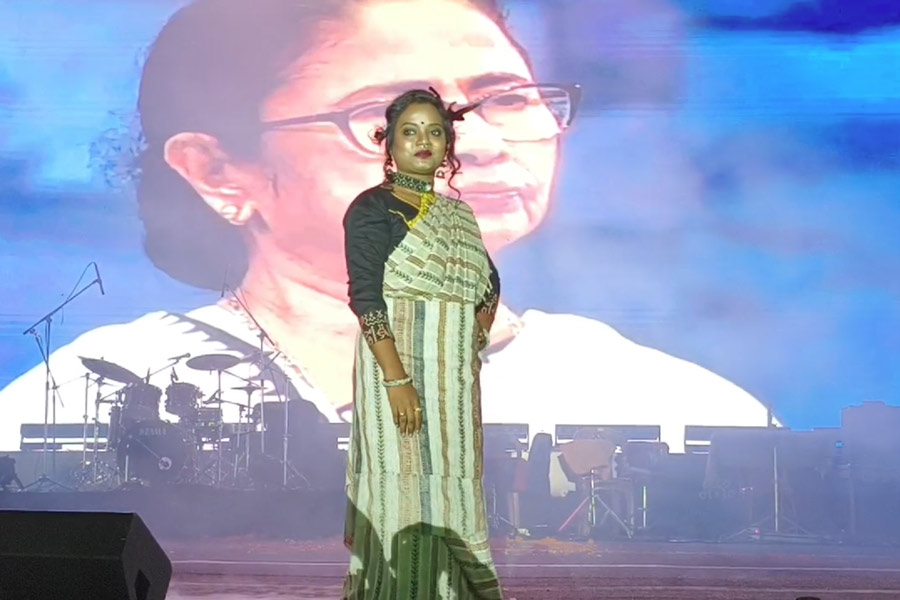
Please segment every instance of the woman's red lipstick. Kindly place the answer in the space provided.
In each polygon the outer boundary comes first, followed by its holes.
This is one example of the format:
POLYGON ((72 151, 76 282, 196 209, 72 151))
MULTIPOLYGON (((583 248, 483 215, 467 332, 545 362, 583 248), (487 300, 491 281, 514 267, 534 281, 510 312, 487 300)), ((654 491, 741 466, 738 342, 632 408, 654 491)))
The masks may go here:
POLYGON ((432 152, 427 150, 423 150, 416 153, 415 156, 421 158, 429 158, 432 156, 432 152))

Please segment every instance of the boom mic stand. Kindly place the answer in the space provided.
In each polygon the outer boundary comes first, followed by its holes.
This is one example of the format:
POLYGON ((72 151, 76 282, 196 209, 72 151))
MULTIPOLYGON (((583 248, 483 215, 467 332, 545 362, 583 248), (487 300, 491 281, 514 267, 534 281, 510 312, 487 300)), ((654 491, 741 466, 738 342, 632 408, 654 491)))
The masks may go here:
POLYGON ((58 399, 57 388, 50 366, 50 356, 52 352, 51 335, 53 316, 95 284, 100 285, 102 293, 102 284, 99 276, 75 293, 70 295, 65 301, 22 332, 23 335, 33 335, 45 367, 44 394, 44 430, 41 463, 42 474, 37 480, 27 486, 26 489, 33 487, 44 489, 49 486, 69 490, 71 489, 55 481, 48 476, 46 461, 48 452, 48 441, 50 437, 51 399, 52 395, 52 423, 54 427, 53 444, 50 449, 52 454, 52 474, 56 475, 56 403, 58 399), (44 323, 43 343, 37 328, 44 323), (53 390, 51 395, 51 382, 53 390))
MULTIPOLYGON (((226 280, 223 284, 223 292, 228 291, 257 329, 259 342, 257 362, 258 370, 258 385, 261 391, 265 391, 266 374, 279 356, 283 354, 278 348, 274 341, 260 324, 238 294, 227 282, 227 273, 226 280), (274 354, 267 356, 265 349, 265 340, 276 350, 274 354)), ((283 406, 284 416, 284 426, 282 452, 282 486, 287 488, 288 474, 288 446, 289 442, 288 427, 288 396, 283 401, 278 393, 283 406)), ((262 429, 260 440, 260 453, 265 456, 266 425, 265 406, 265 394, 262 394, 260 402, 260 421, 262 429)), ((249 446, 248 444, 247 465, 249 470, 249 446)), ((277 383, 273 375, 272 379, 276 384, 277 393, 277 383)), ((287 384, 287 374, 285 378, 287 384)))

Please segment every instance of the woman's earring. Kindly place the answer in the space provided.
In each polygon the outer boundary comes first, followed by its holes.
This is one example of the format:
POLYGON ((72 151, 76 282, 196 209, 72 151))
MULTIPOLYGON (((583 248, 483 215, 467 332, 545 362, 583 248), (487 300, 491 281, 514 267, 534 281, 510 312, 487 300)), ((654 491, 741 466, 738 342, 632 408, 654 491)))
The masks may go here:
POLYGON ((220 210, 220 214, 223 219, 233 222, 237 216, 239 211, 238 207, 235 205, 229 205, 231 204, 223 206, 220 210))
POLYGON ((446 175, 445 170, 448 166, 447 160, 445 158, 440 164, 436 172, 435 173, 435 177, 442 179, 444 179, 446 175))
POLYGON ((233 225, 243 225, 247 223, 253 214, 253 209, 247 205, 241 206, 227 204, 222 207, 219 212, 220 216, 233 225))

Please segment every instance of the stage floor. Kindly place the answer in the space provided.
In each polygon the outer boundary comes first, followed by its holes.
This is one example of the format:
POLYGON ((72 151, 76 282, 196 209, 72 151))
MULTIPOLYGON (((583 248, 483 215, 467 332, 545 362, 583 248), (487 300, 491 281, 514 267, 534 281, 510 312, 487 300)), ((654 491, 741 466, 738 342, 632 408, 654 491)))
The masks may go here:
MULTIPOLYGON (((628 542, 605 543, 546 540, 496 541, 494 551, 506 598, 527 599, 694 600, 792 600, 806 595, 824 600, 900 599, 900 548, 859 548, 761 543, 719 544, 628 542)), ((176 568, 167 599, 215 598, 221 600, 293 598, 339 598, 347 556, 338 538, 311 542, 277 542, 248 538, 232 538, 224 540, 162 542, 176 568)))

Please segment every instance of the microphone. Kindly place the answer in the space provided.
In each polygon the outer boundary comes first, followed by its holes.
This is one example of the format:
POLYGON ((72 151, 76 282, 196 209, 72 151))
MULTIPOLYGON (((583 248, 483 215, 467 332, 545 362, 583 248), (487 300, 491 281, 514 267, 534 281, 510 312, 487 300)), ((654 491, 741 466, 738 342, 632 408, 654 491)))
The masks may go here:
POLYGON ((101 293, 101 295, 105 295, 102 279, 99 272, 98 266, 96 262, 93 262, 97 282, 98 282, 101 293))
POLYGON ((180 355, 168 358, 167 360, 170 361, 175 361, 175 362, 179 361, 183 359, 186 359, 191 357, 191 353, 185 353, 180 355))

